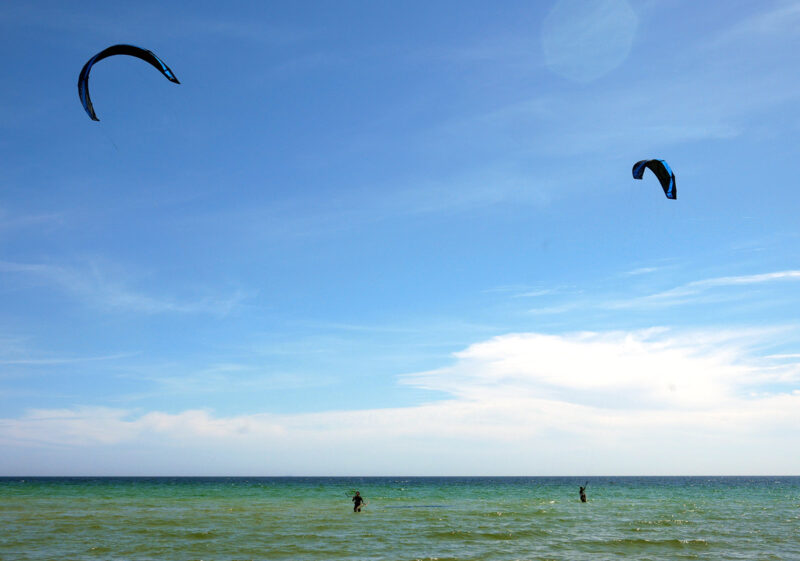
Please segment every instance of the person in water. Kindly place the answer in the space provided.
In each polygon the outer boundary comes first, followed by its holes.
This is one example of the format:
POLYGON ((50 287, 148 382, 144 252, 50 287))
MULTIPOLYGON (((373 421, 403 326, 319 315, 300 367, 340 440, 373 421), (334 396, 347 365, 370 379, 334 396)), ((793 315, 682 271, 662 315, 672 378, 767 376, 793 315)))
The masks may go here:
POLYGON ((587 502, 587 498, 585 492, 585 486, 580 486, 579 493, 581 502, 587 502))
POLYGON ((356 491, 355 495, 353 496, 352 500, 354 504, 354 512, 360 512, 361 510, 362 505, 364 501, 363 497, 360 496, 360 492, 356 491))

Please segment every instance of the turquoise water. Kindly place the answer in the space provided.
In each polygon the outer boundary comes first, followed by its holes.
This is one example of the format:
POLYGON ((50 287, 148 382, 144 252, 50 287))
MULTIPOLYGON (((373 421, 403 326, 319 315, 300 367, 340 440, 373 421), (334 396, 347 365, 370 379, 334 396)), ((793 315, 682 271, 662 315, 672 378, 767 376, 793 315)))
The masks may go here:
POLYGON ((573 478, 379 478, 0 478, 0 558, 4 560, 308 560, 576 560, 629 559, 800 560, 800 477, 683 477, 661 478, 607 477, 589 478, 587 504, 578 501, 578 486, 586 480, 573 478), (353 514, 349 495, 357 488, 368 502, 362 513, 353 514))

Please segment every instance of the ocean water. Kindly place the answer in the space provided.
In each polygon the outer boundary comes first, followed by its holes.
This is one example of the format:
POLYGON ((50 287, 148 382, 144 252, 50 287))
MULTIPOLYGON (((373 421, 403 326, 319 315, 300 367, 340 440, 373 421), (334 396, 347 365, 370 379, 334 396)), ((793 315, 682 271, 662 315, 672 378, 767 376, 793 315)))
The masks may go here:
POLYGON ((587 504, 580 503, 577 489, 586 479, 526 477, 492 478, 424 478, 410 477, 316 478, 0 478, 0 560, 274 560, 301 561, 324 560, 624 560, 800 560, 800 477, 589 477, 587 504), (353 513, 350 495, 358 489, 368 502, 361 513, 353 513))

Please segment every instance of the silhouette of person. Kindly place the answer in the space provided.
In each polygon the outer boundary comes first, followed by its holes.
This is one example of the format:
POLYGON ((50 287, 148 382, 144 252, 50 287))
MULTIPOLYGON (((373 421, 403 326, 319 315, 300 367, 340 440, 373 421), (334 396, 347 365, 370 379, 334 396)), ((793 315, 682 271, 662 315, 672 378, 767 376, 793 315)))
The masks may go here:
POLYGON ((354 512, 360 512, 361 510, 362 505, 364 501, 363 497, 360 496, 360 492, 356 491, 355 495, 353 496, 352 500, 354 504, 354 512))

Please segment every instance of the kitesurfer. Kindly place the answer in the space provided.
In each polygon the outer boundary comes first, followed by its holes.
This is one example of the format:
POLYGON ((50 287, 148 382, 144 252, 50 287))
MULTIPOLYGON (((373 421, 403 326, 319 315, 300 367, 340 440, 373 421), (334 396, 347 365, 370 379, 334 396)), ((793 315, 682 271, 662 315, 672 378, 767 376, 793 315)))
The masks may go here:
POLYGON ((580 486, 579 493, 581 502, 587 502, 587 499, 585 491, 586 486, 580 486))
POLYGON ((354 504, 354 512, 360 512, 361 510, 362 504, 364 503, 364 499, 361 496, 359 491, 356 491, 354 496, 353 496, 352 500, 354 504))

